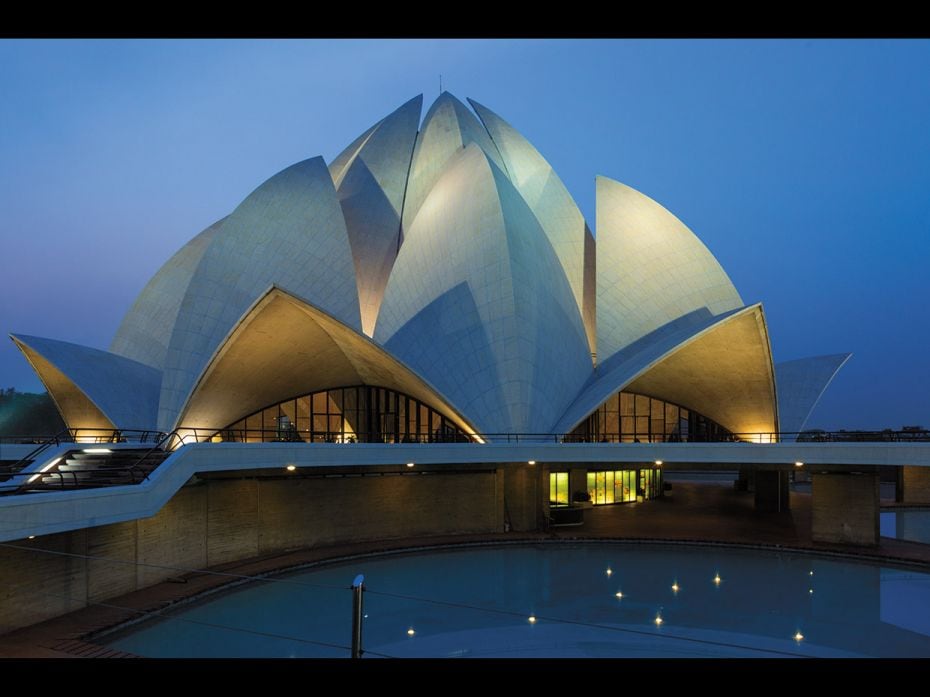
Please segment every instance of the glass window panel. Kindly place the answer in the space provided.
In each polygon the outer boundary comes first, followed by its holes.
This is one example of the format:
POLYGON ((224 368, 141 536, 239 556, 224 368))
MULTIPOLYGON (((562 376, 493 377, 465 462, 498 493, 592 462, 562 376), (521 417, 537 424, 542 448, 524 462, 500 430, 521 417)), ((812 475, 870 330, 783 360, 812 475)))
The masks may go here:
POLYGON ((322 413, 326 413, 327 409, 327 399, 326 392, 319 392, 312 395, 312 405, 314 414, 322 413))
POLYGON ((621 415, 633 416, 634 401, 633 394, 622 392, 620 395, 620 411, 621 415))
POLYGON ((243 419, 233 424, 221 433, 224 440, 232 442, 243 442, 245 419, 243 419))
POLYGON ((312 421, 312 428, 314 436, 314 441, 318 441, 323 440, 328 430, 328 417, 324 414, 320 414, 314 413, 312 421))
POLYGON ((550 473, 550 504, 555 504, 566 505, 569 503, 568 488, 568 472, 559 472, 557 473, 550 473))
POLYGON ((667 403, 665 405, 665 432, 667 435, 671 435, 676 432, 678 424, 678 406, 667 403))
POLYGON ((289 423, 296 423, 296 405, 294 400, 289 400, 280 404, 281 415, 287 417, 289 423))
POLYGON ((354 410, 350 411, 345 411, 343 414, 343 427, 346 440, 350 442, 355 442, 359 440, 358 412, 354 410))
POLYGON ((330 415, 328 418, 328 430, 331 435, 341 435, 343 430, 342 425, 342 415, 330 415))
POLYGON ((635 397, 635 409, 637 417, 649 416, 649 412, 650 398, 644 395, 637 394, 635 397))
POLYGON ((607 439, 610 441, 614 441, 618 440, 620 433, 620 418, 617 413, 607 413, 605 426, 601 434, 602 438, 606 435, 607 439))
POLYGON ((621 426, 622 440, 625 442, 633 442, 633 435, 635 431, 635 419, 631 416, 621 416, 621 426))
POLYGON ((651 470, 645 469, 640 471, 640 484, 642 495, 647 498, 650 498, 651 482, 651 470))
POLYGON ((262 440, 265 441, 275 440, 277 437, 276 432, 278 423, 277 419, 279 415, 278 405, 267 408, 263 411, 262 432, 262 440))
POLYGON ((645 442, 648 441, 649 426, 649 420, 648 416, 641 416, 637 415, 635 419, 635 438, 641 442, 645 442))
POLYGON ((343 411, 349 411, 356 410, 358 405, 358 388, 348 388, 343 391, 343 411))
POLYGON ((596 503, 597 490, 596 477, 596 473, 592 472, 588 472, 586 476, 586 481, 587 485, 586 488, 589 495, 592 503, 596 503))
POLYGON ((332 390, 328 391, 328 414, 341 414, 343 405, 342 390, 332 390))
POLYGON ((660 442, 664 440, 664 419, 652 419, 651 422, 650 440, 653 442, 660 442))
POLYGON ((406 405, 407 399, 405 395, 397 395, 397 420, 399 431, 398 436, 402 443, 408 433, 407 428, 407 410, 406 405))
POLYGON ((309 436, 310 424, 310 402, 309 397, 299 397, 296 401, 296 424, 298 432, 302 439, 307 440, 309 436))
MULTIPOLYGON (((594 425, 595 429, 595 432, 589 435, 593 436, 592 440, 601 440, 606 439, 608 432, 608 414, 604 411, 599 411, 597 415, 597 419, 594 425)), ((613 414, 614 421, 616 421, 617 415, 613 414)))
POLYGON ((298 419, 303 418, 309 418, 310 414, 310 401, 309 397, 305 396, 297 398, 296 403, 296 414, 298 419))
POLYGON ((419 433, 421 437, 428 437, 430 432, 429 415, 430 411, 426 406, 421 404, 419 407, 419 433))
POLYGON ((614 471, 609 471, 604 473, 605 480, 604 493, 604 498, 603 503, 607 504, 611 504, 615 502, 614 491, 614 471))
POLYGON ((393 414, 381 414, 381 434, 383 442, 390 443, 394 443, 394 418, 393 414))

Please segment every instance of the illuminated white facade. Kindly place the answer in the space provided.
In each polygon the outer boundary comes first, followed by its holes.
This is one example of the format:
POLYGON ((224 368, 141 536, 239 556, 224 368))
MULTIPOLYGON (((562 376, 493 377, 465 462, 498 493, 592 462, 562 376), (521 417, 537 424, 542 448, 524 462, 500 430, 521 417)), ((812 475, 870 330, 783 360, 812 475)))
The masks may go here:
MULTIPOLYGON (((219 431, 271 406, 330 389, 367 386, 383 389, 396 425, 401 402, 441 414, 443 428, 493 441, 505 434, 569 434, 618 391, 633 393, 698 413, 726 431, 743 437, 799 429, 846 355, 789 363, 775 370, 762 304, 745 304, 714 256, 688 228, 658 203, 617 181, 597 177, 596 238, 565 186, 536 148, 491 110, 471 100, 473 110, 444 92, 420 122, 422 96, 408 101, 360 136, 327 166, 320 157, 302 161, 269 178, 229 214, 187 243, 153 277, 128 312, 107 352, 37 337, 14 337, 72 428, 172 429, 186 427, 219 431)), ((393 427, 393 438, 425 427, 393 427)), ((280 418, 297 419, 281 407, 280 418)))

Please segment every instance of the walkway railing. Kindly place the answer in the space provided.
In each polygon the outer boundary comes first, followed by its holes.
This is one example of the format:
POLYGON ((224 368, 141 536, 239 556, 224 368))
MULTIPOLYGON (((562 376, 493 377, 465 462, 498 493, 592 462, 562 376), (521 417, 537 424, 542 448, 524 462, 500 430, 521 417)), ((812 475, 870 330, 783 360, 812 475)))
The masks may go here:
POLYGON ((930 442, 930 430, 826 431, 735 433, 717 436, 682 433, 661 434, 651 433, 613 433, 590 435, 571 433, 484 433, 473 435, 446 433, 396 435, 389 432, 299 431, 295 428, 243 429, 188 427, 181 426, 169 433, 152 430, 136 430, 68 429, 52 437, 10 436, 0 438, 3 443, 39 443, 38 447, 7 470, 15 472, 21 466, 38 458, 43 451, 63 443, 152 443, 152 449, 172 450, 182 445, 211 442, 242 443, 335 443, 344 444, 367 443, 389 444, 510 443, 530 442, 606 444, 664 443, 732 443, 736 444, 794 442, 804 443, 819 442, 930 442))
POLYGON ((814 431, 792 432, 737 433, 714 436, 699 434, 614 433, 593 435, 570 433, 483 433, 471 435, 439 433, 414 435, 379 432, 299 431, 295 428, 262 429, 188 428, 182 426, 177 429, 178 444, 212 442, 255 443, 281 442, 292 443, 338 443, 342 444, 373 443, 385 444, 507 443, 531 442, 609 444, 658 443, 729 443, 740 444, 753 443, 808 442, 930 442, 930 431, 814 431))
POLYGON ((165 436, 165 432, 154 429, 134 429, 68 428, 53 435, 41 434, 0 435, 0 444, 35 444, 40 446, 55 445, 70 442, 93 444, 136 442, 144 443, 157 441, 165 436))

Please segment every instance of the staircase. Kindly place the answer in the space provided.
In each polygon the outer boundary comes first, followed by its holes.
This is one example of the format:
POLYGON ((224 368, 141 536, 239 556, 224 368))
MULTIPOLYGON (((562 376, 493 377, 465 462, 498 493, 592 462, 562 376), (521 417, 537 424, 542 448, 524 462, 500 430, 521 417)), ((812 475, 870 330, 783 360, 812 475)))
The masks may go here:
POLYGON ((16 493, 23 493, 83 489, 136 484, 145 480, 150 472, 160 465, 171 453, 157 449, 98 449, 97 453, 85 450, 70 450, 47 470, 30 477, 20 486, 16 493))

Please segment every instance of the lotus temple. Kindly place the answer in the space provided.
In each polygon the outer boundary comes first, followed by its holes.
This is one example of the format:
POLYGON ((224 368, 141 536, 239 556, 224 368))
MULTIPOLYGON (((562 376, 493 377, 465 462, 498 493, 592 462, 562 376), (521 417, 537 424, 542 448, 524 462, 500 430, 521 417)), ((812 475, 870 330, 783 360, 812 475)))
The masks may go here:
POLYGON ((180 573, 304 550, 484 536, 545 535, 584 530, 600 511, 657 507, 678 492, 668 480, 677 470, 737 471, 734 487, 757 513, 788 515, 797 481, 810 483, 809 543, 875 549, 879 544, 880 484, 890 472, 899 501, 930 502, 930 453, 925 442, 856 440, 805 430, 809 415, 850 354, 841 352, 775 363, 762 302, 744 298, 700 238, 663 205, 617 180, 596 176, 596 219, 586 221, 568 190, 538 150, 504 119, 484 105, 443 92, 422 117, 422 95, 410 100, 366 130, 329 164, 320 157, 302 160, 271 177, 167 260, 135 299, 108 348, 77 345, 61 338, 10 335, 51 395, 69 431, 45 442, 0 444, 0 567, 12 577, 0 615, 0 633, 72 613, 104 600, 156 586, 180 573), (36 544, 59 555, 28 554, 36 544), (134 559, 124 567, 94 560, 134 559))

